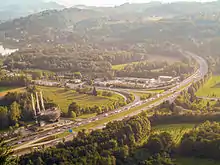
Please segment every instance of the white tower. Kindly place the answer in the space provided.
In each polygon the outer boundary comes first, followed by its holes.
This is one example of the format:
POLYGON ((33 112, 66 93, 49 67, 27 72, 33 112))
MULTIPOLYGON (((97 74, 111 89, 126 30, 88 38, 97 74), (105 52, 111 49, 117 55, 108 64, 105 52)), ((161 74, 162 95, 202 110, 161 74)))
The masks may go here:
POLYGON ((38 97, 38 93, 36 91, 36 96, 37 108, 38 112, 41 113, 39 101, 38 97))
POLYGON ((35 118, 37 114, 36 111, 34 98, 32 93, 31 95, 32 104, 32 108, 34 112, 35 118))
POLYGON ((40 96, 41 102, 42 110, 45 111, 44 102, 43 98, 42 91, 40 92, 40 96))

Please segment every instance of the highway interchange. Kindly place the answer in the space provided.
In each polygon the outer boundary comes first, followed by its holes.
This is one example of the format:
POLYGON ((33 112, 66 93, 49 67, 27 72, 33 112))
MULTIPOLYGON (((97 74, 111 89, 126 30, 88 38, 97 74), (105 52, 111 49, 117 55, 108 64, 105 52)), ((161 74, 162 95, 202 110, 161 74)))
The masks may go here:
MULTIPOLYGON (((168 101, 172 102, 179 96, 182 91, 188 89, 191 84, 201 79, 207 74, 208 70, 208 66, 206 61, 201 57, 195 54, 189 52, 185 52, 184 51, 185 55, 190 56, 196 60, 199 65, 199 67, 197 71, 192 75, 174 87, 160 94, 153 96, 153 97, 146 100, 140 101, 140 98, 136 96, 134 101, 131 103, 121 108, 102 114, 77 122, 70 122, 43 132, 34 134, 30 134, 22 139, 23 140, 17 139, 15 140, 10 142, 10 145, 15 146, 13 145, 19 144, 19 146, 14 148, 15 152, 17 150, 33 147, 35 146, 34 143, 46 137, 48 137, 55 134, 60 134, 66 132, 70 129, 73 129, 79 127, 85 126, 88 124, 108 118, 115 115, 115 116, 119 115, 112 120, 110 121, 118 120, 122 120, 122 119, 131 117, 140 113, 143 111, 150 109, 157 106, 166 101, 168 101), (134 109, 134 111, 132 111, 127 115, 122 117, 121 118, 120 113, 124 113, 123 112, 134 109)), ((43 143, 39 143, 42 145, 51 146, 61 141, 61 139, 56 139, 51 141, 43 143)), ((104 127, 108 123, 104 123, 100 125, 92 129, 99 129, 104 127)), ((65 139, 67 140, 71 140, 75 134, 73 134, 74 135, 65 139)), ((115 92, 120 91, 118 88, 115 92)), ((23 154, 18 152, 17 155, 23 154)))

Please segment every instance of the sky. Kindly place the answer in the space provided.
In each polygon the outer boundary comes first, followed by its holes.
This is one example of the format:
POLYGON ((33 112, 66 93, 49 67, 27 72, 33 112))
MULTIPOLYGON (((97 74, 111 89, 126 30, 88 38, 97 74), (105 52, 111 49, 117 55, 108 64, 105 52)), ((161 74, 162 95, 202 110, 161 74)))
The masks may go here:
MULTIPOLYGON (((67 6, 80 5, 78 4, 82 5, 81 4, 89 6, 111 6, 120 5, 127 2, 132 3, 146 3, 152 1, 150 0, 52 0, 50 1, 55 1, 63 5, 67 6)), ((212 0, 158 0, 165 3, 166 3, 178 1, 192 1, 205 2, 214 1, 212 0)))

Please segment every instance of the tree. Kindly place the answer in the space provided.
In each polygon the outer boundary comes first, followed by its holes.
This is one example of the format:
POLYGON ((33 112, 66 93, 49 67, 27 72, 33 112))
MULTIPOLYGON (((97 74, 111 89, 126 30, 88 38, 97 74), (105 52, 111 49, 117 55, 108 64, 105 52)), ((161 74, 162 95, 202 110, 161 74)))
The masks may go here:
POLYGON ((68 116, 71 117, 72 115, 72 111, 75 112, 75 113, 77 116, 80 115, 81 111, 80 110, 80 106, 75 102, 74 102, 70 104, 68 110, 68 116))
POLYGON ((150 150, 149 151, 153 154, 160 153, 163 147, 162 144, 162 142, 161 142, 159 137, 155 136, 153 137, 151 136, 148 141, 147 146, 146 148, 150 150))
POLYGON ((20 106, 17 102, 13 102, 10 107, 10 118, 13 123, 14 121, 14 124, 18 122, 18 121, 21 117, 21 113, 20 106))
POLYGON ((175 164, 172 160, 168 154, 164 153, 162 154, 157 154, 152 156, 146 160, 140 163, 140 165, 173 165, 175 164))
POLYGON ((32 72, 32 78, 33 80, 37 80, 41 78, 42 76, 42 72, 40 71, 34 71, 36 72, 32 72))
POLYGON ((76 119, 76 113, 73 111, 70 112, 70 117, 74 119, 75 117, 76 119))
POLYGON ((122 146, 124 147, 117 148, 114 152, 115 157, 119 159, 123 159, 122 160, 126 158, 129 154, 129 149, 127 145, 122 146))
POLYGON ((0 165, 7 165, 11 164, 9 165, 15 164, 13 159, 10 158, 10 154, 12 154, 11 148, 9 147, 8 146, 1 137, 0 142, 0 165))
POLYGON ((82 78, 82 74, 79 72, 75 72, 74 75, 75 78, 81 79, 82 78))
POLYGON ((0 127, 1 129, 5 128, 9 126, 8 114, 8 110, 7 107, 0 106, 0 127))
POLYGON ((148 142, 146 146, 149 151, 154 154, 164 152, 169 152, 173 146, 174 143, 173 142, 172 135, 168 134, 170 133, 164 132, 160 134, 155 134, 150 136, 148 142))
POLYGON ((211 107, 210 106, 210 102, 207 102, 207 108, 211 107))
POLYGON ((94 96, 97 96, 97 91, 95 87, 94 86, 92 93, 94 96))

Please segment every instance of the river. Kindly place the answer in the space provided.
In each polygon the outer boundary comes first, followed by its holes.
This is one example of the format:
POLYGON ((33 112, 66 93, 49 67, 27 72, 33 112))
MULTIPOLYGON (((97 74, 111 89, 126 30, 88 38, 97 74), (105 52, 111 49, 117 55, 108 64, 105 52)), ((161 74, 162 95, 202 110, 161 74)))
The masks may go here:
POLYGON ((18 49, 14 49, 4 48, 1 44, 0 46, 0 54, 4 55, 2 56, 10 55, 10 54, 15 52, 19 50, 18 49))

